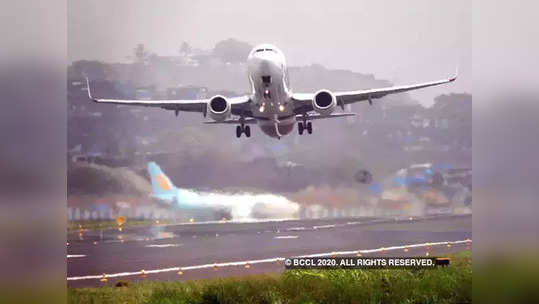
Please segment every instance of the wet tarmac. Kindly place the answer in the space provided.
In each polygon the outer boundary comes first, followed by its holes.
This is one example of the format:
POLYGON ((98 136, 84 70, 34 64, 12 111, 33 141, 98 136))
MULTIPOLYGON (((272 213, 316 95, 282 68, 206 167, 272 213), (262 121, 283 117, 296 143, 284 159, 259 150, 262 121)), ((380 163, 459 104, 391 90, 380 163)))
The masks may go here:
POLYGON ((73 287, 111 285, 119 280, 133 281, 146 280, 186 280, 216 277, 244 275, 284 271, 281 258, 324 253, 338 255, 351 251, 363 250, 363 256, 424 256, 427 252, 431 256, 442 256, 448 253, 465 249, 472 245, 468 242, 457 242, 447 246, 446 242, 472 239, 472 215, 451 216, 440 215, 418 218, 348 218, 266 221, 246 223, 216 222, 169 225, 156 225, 148 227, 125 228, 121 231, 114 229, 99 231, 83 231, 81 237, 77 231, 68 235, 67 258, 67 268, 68 286, 73 287), (103 273, 107 275, 107 282, 100 282, 103 273), (146 276, 140 275, 144 269, 146 276), (178 274, 179 267, 183 270, 178 274))

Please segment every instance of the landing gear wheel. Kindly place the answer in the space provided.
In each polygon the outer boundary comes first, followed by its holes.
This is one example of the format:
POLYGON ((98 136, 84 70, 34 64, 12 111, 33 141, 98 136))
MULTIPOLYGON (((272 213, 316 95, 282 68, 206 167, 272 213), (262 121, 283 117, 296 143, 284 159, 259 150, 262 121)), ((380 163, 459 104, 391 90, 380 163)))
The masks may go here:
POLYGON ((307 130, 309 134, 312 134, 312 124, 313 123, 309 122, 307 124, 307 130))
POLYGON ((304 127, 303 123, 299 122, 298 125, 298 131, 299 135, 302 135, 304 131, 304 127))
POLYGON ((239 138, 240 138, 242 133, 242 129, 241 126, 237 126, 236 129, 236 137, 239 138))
POLYGON ((244 128, 244 132, 246 136, 247 137, 249 138, 251 134, 250 131, 250 126, 245 126, 244 128))

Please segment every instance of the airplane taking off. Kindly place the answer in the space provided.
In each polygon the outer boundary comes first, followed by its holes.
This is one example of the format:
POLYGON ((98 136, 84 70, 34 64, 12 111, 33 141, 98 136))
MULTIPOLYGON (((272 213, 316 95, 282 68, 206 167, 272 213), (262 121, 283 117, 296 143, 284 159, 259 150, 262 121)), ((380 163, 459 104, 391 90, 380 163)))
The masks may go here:
POLYGON ((354 113, 333 113, 338 106, 344 111, 344 105, 367 100, 372 106, 373 99, 377 99, 389 94, 400 93, 413 90, 452 82, 456 79, 457 75, 447 79, 411 85, 349 91, 335 92, 325 89, 321 89, 314 93, 293 93, 290 87, 285 57, 279 49, 269 44, 261 44, 252 49, 247 59, 248 77, 252 92, 248 95, 230 98, 219 95, 214 96, 208 99, 192 100, 126 100, 93 98, 90 89, 89 80, 87 80, 89 98, 98 103, 106 103, 122 105, 132 105, 158 107, 174 111, 177 116, 180 111, 199 112, 213 119, 209 124, 236 124, 236 135, 239 139, 243 133, 249 138, 251 133, 249 124, 257 124, 265 134, 278 139, 292 131, 297 121, 298 127, 298 132, 301 136, 305 130, 310 134, 313 130, 311 121, 319 119, 354 116, 354 113))

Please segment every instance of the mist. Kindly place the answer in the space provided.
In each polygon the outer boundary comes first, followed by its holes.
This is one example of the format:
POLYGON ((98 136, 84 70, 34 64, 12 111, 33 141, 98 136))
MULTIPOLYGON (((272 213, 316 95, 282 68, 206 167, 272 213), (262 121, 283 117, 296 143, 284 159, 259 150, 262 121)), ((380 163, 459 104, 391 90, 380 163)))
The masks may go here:
POLYGON ((259 219, 286 219, 297 218, 297 213, 299 209, 298 204, 289 200, 283 196, 271 194, 233 193, 203 192, 198 192, 186 189, 180 189, 178 195, 179 199, 175 203, 178 208, 206 208, 214 210, 226 209, 232 217, 230 219, 235 221, 259 219))
MULTIPOLYGON (((68 2, 68 52, 69 62, 85 59, 109 62, 128 62, 131 51, 137 43, 143 43, 153 52, 166 56, 176 55, 182 42, 186 41, 195 48, 209 49, 222 39, 233 38, 255 45, 259 43, 273 43, 284 51, 289 65, 296 66, 319 64, 332 69, 343 69, 377 75, 398 84, 419 82, 443 78, 453 73, 458 65, 461 75, 453 88, 443 88, 413 92, 412 96, 425 105, 431 105, 434 97, 440 93, 471 91, 471 5, 469 1, 421 1, 411 5, 403 2, 337 1, 328 6, 324 1, 301 1, 271 6, 259 1, 160 1, 158 5, 149 1, 112 1, 68 2)), ((244 87, 249 88, 245 79, 244 87)))

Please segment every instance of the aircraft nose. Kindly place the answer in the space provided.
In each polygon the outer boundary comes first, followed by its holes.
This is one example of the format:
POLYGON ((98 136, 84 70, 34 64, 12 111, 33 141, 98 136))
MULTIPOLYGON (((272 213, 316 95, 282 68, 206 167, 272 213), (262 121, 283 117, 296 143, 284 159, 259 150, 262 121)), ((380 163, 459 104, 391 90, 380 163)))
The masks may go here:
POLYGON ((256 54, 253 57, 253 64, 259 68, 263 70, 269 70, 276 71, 280 70, 281 66, 281 64, 279 58, 273 54, 265 52, 260 52, 262 53, 256 54))

